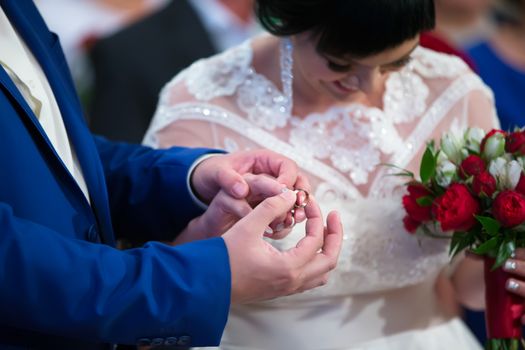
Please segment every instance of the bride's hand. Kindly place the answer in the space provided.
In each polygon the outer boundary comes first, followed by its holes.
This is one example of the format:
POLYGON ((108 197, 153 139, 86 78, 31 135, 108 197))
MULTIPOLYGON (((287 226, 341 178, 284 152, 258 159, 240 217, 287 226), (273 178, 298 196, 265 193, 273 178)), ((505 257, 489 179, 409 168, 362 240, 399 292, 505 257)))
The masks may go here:
MULTIPOLYGON (((506 287, 509 292, 513 293, 525 298, 525 248, 518 248, 515 252, 515 256, 512 258, 507 260, 503 266, 503 269, 514 276, 507 280, 506 287)), ((525 315, 523 315, 521 319, 522 322, 525 326, 525 315)))

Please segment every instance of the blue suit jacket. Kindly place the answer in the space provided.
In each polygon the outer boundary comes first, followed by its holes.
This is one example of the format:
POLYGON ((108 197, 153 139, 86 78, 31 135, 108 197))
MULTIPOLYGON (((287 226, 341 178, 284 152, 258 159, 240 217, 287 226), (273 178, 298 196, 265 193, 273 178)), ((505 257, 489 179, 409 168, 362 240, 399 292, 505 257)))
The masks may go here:
POLYGON ((121 251, 114 248, 114 234, 134 238, 169 239, 201 211, 191 200, 186 181, 189 168, 196 158, 211 150, 176 148, 166 151, 153 150, 137 145, 117 144, 91 136, 84 123, 81 110, 57 36, 49 31, 31 0, 0 0, 1 6, 42 67, 50 83, 60 108, 69 137, 76 152, 89 190, 89 203, 53 148, 35 116, 5 71, 0 67, 0 348, 18 348, 87 349, 108 347, 103 343, 135 343, 172 344, 191 346, 214 345, 218 343, 226 322, 230 295, 230 272, 227 251, 221 238, 175 247, 152 242, 139 249, 121 251))

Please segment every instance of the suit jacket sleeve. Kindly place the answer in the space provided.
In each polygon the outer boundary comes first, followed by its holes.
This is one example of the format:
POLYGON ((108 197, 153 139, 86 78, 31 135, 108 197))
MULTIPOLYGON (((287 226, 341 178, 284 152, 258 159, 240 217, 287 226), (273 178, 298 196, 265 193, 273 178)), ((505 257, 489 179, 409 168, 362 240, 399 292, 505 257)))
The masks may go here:
POLYGON ((0 254, 3 262, 0 271, 0 315, 12 326, 39 332, 83 339, 128 344, 135 344, 140 337, 179 337, 184 335, 192 338, 190 346, 217 345, 225 325, 229 306, 230 290, 230 277, 228 257, 223 240, 219 238, 174 247, 152 242, 143 248, 121 251, 105 245, 91 243, 66 237, 45 227, 16 216, 9 205, 0 202, 0 254))
POLYGON ((118 238, 125 238, 137 243, 149 240, 172 240, 187 224, 193 218, 202 214, 202 208, 198 206, 191 196, 188 184, 188 172, 197 158, 212 152, 221 152, 205 149, 176 147, 165 150, 154 150, 148 147, 123 143, 115 143, 100 137, 95 137, 96 142, 103 166, 108 189, 109 199, 114 229, 118 238))

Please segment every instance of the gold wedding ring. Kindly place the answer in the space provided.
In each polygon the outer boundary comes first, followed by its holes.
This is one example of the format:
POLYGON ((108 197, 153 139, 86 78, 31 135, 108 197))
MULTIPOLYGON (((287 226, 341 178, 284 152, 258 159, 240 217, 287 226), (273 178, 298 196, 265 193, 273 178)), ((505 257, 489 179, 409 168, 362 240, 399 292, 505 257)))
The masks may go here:
POLYGON ((308 203, 309 198, 309 194, 306 190, 302 189, 295 189, 294 191, 298 197, 299 192, 303 192, 305 194, 305 198, 303 202, 299 204, 294 204, 294 208, 305 208, 308 203))

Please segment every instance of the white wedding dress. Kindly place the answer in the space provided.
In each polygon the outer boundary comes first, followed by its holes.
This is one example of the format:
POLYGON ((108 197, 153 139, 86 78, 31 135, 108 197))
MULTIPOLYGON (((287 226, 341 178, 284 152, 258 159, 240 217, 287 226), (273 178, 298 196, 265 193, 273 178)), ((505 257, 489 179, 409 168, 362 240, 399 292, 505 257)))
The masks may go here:
MULTIPOLYGON (((447 241, 412 236, 403 229, 401 197, 404 193, 403 179, 388 175, 393 169, 377 164, 388 163, 417 171, 425 144, 430 138, 438 139, 444 131, 460 130, 469 125, 489 129, 497 126, 491 91, 457 58, 418 47, 414 52, 411 64, 388 76, 381 109, 354 103, 301 117, 293 115, 293 49, 289 40, 283 40, 280 49, 281 81, 276 83, 258 73, 252 65, 253 40, 209 59, 200 60, 174 78, 163 90, 157 111, 144 142, 155 147, 178 145, 214 147, 230 151, 259 148, 267 148, 294 159, 310 179, 324 214, 333 209, 340 211, 344 227, 344 241, 338 265, 327 285, 301 294, 249 305, 232 307, 220 349, 365 350, 459 350, 482 349, 460 319, 447 317, 434 290, 437 276, 448 264, 447 241)), ((272 243, 281 249, 293 246, 305 232, 299 224, 286 239, 272 243)))

